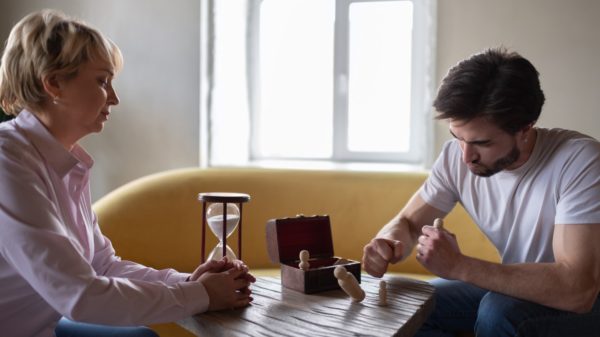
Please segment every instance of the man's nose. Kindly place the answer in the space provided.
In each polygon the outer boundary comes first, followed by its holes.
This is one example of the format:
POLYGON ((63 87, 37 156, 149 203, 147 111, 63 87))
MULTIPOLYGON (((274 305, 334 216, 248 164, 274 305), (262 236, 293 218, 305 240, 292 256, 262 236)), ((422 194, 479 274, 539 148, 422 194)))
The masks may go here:
POLYGON ((477 158, 477 154, 473 146, 467 143, 463 143, 462 149, 463 153, 463 162, 466 163, 471 163, 476 162, 477 158))

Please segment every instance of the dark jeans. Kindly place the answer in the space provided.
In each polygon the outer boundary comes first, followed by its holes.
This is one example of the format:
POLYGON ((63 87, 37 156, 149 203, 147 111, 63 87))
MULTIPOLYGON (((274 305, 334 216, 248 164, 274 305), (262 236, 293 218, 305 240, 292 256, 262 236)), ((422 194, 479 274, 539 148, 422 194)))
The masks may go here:
POLYGON ((154 331, 149 328, 143 326, 135 327, 121 327, 100 325, 76 322, 63 318, 59 322, 55 330, 56 337, 160 337, 154 331))
POLYGON ((559 310, 497 293, 488 291, 460 281, 453 281, 441 279, 436 279, 430 282, 436 289, 435 298, 436 306, 433 312, 415 337, 454 336, 458 332, 475 332, 478 337, 499 337, 509 336, 534 337, 538 336, 551 337, 596 337, 600 336, 600 300, 597 300, 591 312, 584 314, 580 314, 559 310))

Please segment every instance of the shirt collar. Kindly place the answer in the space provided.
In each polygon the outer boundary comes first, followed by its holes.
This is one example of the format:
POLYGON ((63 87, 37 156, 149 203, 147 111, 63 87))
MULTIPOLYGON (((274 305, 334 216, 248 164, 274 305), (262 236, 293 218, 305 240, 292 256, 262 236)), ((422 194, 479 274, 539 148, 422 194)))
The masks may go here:
POLYGON ((84 149, 77 144, 74 145, 71 151, 68 151, 46 128, 33 113, 25 109, 20 112, 16 118, 16 125, 23 130, 28 138, 51 168, 57 172, 62 178, 74 167, 80 163, 85 168, 90 169, 93 165, 93 159, 84 149))

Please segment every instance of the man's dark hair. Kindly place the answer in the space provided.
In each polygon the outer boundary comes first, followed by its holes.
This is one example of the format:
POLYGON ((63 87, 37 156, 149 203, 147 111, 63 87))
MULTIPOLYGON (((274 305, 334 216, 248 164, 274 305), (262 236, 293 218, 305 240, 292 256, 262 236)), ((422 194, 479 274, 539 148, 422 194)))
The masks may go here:
POLYGON ((508 52, 503 48, 487 50, 462 61, 451 69, 443 80, 433 105, 438 112, 436 119, 451 119, 469 121, 478 117, 483 117, 510 134, 514 134, 528 125, 535 123, 539 116, 545 100, 544 94, 540 87, 539 74, 533 65, 519 54, 514 52, 508 52))

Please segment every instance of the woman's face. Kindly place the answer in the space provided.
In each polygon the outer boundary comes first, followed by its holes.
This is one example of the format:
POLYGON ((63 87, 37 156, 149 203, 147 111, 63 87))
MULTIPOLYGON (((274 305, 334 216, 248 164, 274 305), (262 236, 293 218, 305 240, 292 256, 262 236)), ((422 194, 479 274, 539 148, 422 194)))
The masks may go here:
POLYGON ((75 76, 67 79, 58 79, 59 94, 55 104, 51 103, 56 109, 48 116, 51 120, 48 126, 50 130, 68 149, 79 140, 88 134, 101 131, 110 114, 111 106, 119 104, 119 99, 112 85, 114 70, 110 63, 103 61, 95 60, 83 64, 75 76))

